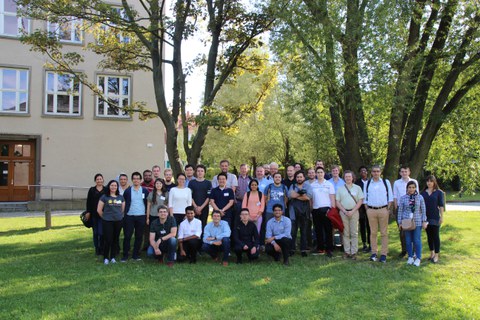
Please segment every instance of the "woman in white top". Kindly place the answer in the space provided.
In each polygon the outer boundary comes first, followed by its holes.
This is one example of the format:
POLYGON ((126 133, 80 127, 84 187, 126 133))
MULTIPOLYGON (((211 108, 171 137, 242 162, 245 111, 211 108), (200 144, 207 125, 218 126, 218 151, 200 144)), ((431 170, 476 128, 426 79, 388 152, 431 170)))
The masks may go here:
POLYGON ((190 188, 185 187, 186 176, 182 173, 179 173, 176 178, 177 186, 172 188, 169 192, 168 203, 170 215, 176 218, 177 226, 184 220, 185 214, 185 208, 192 205, 192 193, 190 188))
POLYGON ((332 225, 326 214, 331 207, 335 207, 335 190, 333 184, 324 179, 325 171, 323 167, 317 167, 316 170, 317 180, 311 184, 313 196, 313 205, 312 215, 317 241, 317 247, 314 254, 320 254, 322 255, 326 253, 328 257, 332 257, 333 245, 332 225))
POLYGON ((358 231, 359 209, 362 206, 364 197, 362 189, 357 185, 353 183, 355 177, 352 171, 347 170, 344 174, 345 185, 338 187, 336 195, 336 202, 344 227, 343 236, 344 258, 350 258, 356 261, 356 256, 358 249, 358 231))

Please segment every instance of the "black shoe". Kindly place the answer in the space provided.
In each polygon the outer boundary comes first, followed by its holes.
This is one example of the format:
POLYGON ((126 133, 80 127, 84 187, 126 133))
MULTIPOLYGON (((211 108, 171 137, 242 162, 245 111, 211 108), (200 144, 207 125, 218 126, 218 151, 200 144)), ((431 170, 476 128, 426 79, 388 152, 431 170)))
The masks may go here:
POLYGON ((406 256, 407 252, 406 251, 402 251, 399 255, 398 257, 400 258, 404 258, 406 256))
POLYGON ((303 257, 307 257, 307 252, 303 251, 301 253, 302 258, 303 257))
POLYGON ((363 245, 362 251, 363 253, 367 253, 370 252, 370 251, 366 245, 363 245))
POLYGON ((289 260, 286 260, 282 263, 286 266, 287 266, 291 265, 289 264, 289 260))
POLYGON ((294 249, 293 251, 292 249, 289 253, 289 256, 293 256, 295 253, 294 249))
POLYGON ((326 255, 328 258, 332 258, 333 256, 332 252, 331 251, 327 251, 326 255))

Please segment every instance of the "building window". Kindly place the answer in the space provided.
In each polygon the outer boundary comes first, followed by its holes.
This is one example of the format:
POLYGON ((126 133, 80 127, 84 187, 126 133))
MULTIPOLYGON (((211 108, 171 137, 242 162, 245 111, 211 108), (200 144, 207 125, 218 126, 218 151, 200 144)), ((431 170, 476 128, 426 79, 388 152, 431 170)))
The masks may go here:
POLYGON ((52 72, 46 72, 46 85, 45 108, 45 114, 52 115, 60 115, 79 116, 81 112, 81 88, 79 80, 70 74, 60 74, 52 72))
POLYGON ((18 37, 24 32, 29 32, 30 23, 29 19, 17 16, 17 5, 15 0, 0 0, 0 35, 13 36, 18 37))
POLYGON ((100 75, 97 78, 97 84, 99 89, 103 94, 103 99, 97 96, 96 101, 96 115, 100 117, 115 117, 128 118, 129 114, 121 109, 130 104, 130 77, 100 75))
POLYGON ((82 20, 78 19, 74 17, 61 17, 58 22, 47 22, 47 29, 51 37, 56 37, 60 42, 77 43, 81 43, 83 38, 82 25, 82 20))
POLYGON ((28 113, 28 94, 29 72, 28 70, 5 68, 0 68, 0 112, 11 113, 28 113))
MULTIPOLYGON (((118 30, 116 23, 112 19, 106 21, 104 25, 103 23, 100 28, 101 32, 98 38, 98 44, 102 45, 103 41, 102 38, 108 38, 111 36, 115 36, 120 43, 126 43, 124 44, 130 43, 130 38, 127 32, 122 31, 118 30)), ((129 19, 126 14, 125 9, 121 7, 111 6, 111 14, 113 17, 118 16, 119 19, 128 21, 129 19)))

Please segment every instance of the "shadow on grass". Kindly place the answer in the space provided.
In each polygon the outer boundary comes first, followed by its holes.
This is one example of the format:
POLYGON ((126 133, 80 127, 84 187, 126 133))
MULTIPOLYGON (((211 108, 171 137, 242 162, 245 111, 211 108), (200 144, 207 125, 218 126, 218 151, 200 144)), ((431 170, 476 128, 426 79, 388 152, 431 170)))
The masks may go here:
POLYGON ((39 227, 23 229, 12 230, 4 231, 0 232, 0 237, 16 236, 32 234, 49 230, 59 230, 63 229, 72 228, 77 228, 77 226, 71 225, 64 225, 60 226, 53 226, 49 229, 47 229, 44 227, 39 227))

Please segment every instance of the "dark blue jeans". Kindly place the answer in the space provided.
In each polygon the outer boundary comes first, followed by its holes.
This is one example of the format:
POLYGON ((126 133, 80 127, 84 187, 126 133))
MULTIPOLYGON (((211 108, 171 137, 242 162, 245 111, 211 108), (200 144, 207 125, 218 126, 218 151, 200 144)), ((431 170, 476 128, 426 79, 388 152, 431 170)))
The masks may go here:
POLYGON ((134 216, 126 215, 124 219, 124 231, 123 254, 123 258, 128 258, 130 249, 130 244, 133 234, 135 234, 134 246, 132 256, 133 259, 136 259, 140 257, 140 249, 142 242, 144 230, 146 223, 146 215, 134 216))
POLYGON ((171 262, 175 261, 176 248, 177 244, 177 239, 173 237, 161 242, 159 248, 162 253, 161 255, 156 255, 153 247, 150 245, 147 250, 147 256, 150 257, 154 257, 158 259, 163 259, 164 254, 167 254, 167 262, 171 262))
POLYGON ((219 246, 211 244, 203 243, 202 248, 203 251, 209 254, 212 258, 216 258, 217 257, 219 252, 223 251, 223 257, 222 261, 227 262, 230 252, 230 238, 225 237, 223 238, 222 239, 222 244, 219 246))

